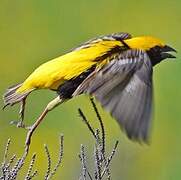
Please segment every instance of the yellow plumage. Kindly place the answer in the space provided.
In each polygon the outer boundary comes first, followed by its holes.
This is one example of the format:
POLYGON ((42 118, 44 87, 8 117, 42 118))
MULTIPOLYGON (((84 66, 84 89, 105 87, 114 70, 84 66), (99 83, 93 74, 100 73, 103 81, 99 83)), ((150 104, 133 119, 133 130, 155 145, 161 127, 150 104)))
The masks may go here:
POLYGON ((6 91, 3 97, 5 106, 21 103, 20 110, 20 121, 17 125, 20 127, 26 127, 23 123, 24 116, 25 102, 28 95, 35 89, 49 89, 56 90, 58 94, 56 98, 47 104, 45 109, 30 129, 27 135, 26 144, 29 149, 31 138, 34 131, 42 121, 48 112, 52 110, 57 106, 65 101, 83 93, 86 93, 95 97, 105 109, 107 109, 125 131, 130 139, 147 141, 148 136, 152 105, 152 70, 155 65, 167 58, 176 58, 167 52, 177 51, 166 45, 159 39, 149 36, 132 37, 129 33, 114 33, 109 35, 99 37, 85 43, 68 53, 45 63, 40 66, 22 83, 9 87, 6 91))
POLYGON ((125 42, 130 47, 133 49, 141 49, 146 51, 149 50, 154 47, 157 46, 163 47, 165 44, 159 39, 154 37, 148 36, 141 36, 139 37, 135 37, 130 39, 126 39, 125 42))
MULTIPOLYGON (((123 46, 122 42, 115 40, 105 40, 103 41, 97 41, 92 43, 89 47, 85 48, 78 48, 78 49, 59 57, 45 63, 40 66, 28 77, 20 88, 15 92, 21 93, 36 88, 40 89, 44 88, 53 89, 57 89, 65 80, 69 80, 72 78, 76 77, 94 65, 101 66, 108 62, 106 59, 100 62, 95 61, 96 58, 103 55, 116 46, 123 46)), ((157 45, 163 46, 164 45, 161 40, 148 36, 140 36, 142 37, 137 37, 125 40, 125 43, 129 45, 133 49, 137 48, 145 50, 149 49, 157 45)))
POLYGON ((28 90, 36 88, 43 88, 56 89, 66 80, 70 80, 70 79, 79 75, 83 72, 88 69, 92 66, 96 64, 99 66, 100 64, 102 65, 107 61, 100 62, 94 61, 97 57, 101 56, 108 52, 111 49, 116 46, 120 46, 123 44, 119 41, 114 41, 102 41, 94 43, 89 47, 88 48, 78 49, 59 57, 45 63, 40 66, 27 78, 23 84, 16 92, 21 93, 28 90))

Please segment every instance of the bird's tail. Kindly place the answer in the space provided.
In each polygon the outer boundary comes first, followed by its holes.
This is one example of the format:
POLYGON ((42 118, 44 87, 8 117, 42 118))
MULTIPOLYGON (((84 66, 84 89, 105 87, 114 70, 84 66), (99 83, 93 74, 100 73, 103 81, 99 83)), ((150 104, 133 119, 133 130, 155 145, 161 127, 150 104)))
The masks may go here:
POLYGON ((4 106, 3 109, 7 106, 9 105, 12 106, 17 103, 21 102, 24 98, 25 99, 32 90, 30 90, 20 93, 16 92, 18 91, 16 90, 22 86, 22 83, 18 83, 20 84, 17 84, 8 88, 4 94, 3 97, 4 102, 4 106))

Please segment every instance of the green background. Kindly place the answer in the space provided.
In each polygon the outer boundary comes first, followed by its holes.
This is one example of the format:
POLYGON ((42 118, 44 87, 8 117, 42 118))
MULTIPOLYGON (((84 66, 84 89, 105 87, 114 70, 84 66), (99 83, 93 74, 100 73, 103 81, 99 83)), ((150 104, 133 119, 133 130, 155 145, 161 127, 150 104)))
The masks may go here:
MULTIPOLYGON (((78 0, 74 1, 66 0, 31 0, 27 1, 21 0, 0 0, 0 76, 1 80, 0 87, 1 96, 7 87, 18 82, 22 82, 35 68, 46 61, 65 53, 79 44, 91 38, 101 34, 123 31, 129 32, 135 36, 142 35, 152 35, 162 39, 180 52, 181 44, 180 38, 181 8, 181 0, 154 0, 150 1, 144 0, 133 1, 129 0, 125 1, 117 0, 78 0)), ((117 153, 112 162, 112 179, 117 180, 123 179, 128 180, 177 180, 181 179, 181 144, 180 140, 181 134, 181 85, 180 81, 181 71, 181 66, 180 55, 178 52, 176 61, 165 61, 154 68, 154 101, 155 105, 154 110, 153 126, 151 136, 151 141, 150 145, 142 145, 129 141, 121 131, 116 122, 105 112, 99 107, 100 111, 105 123, 107 139, 107 151, 110 152, 116 140, 119 140, 119 147, 117 153)), ((65 137, 65 153, 62 166, 58 171, 54 179, 58 179, 69 180, 78 179, 80 172, 80 164, 78 156, 80 148, 80 144, 85 144, 88 155, 88 161, 92 163, 93 147, 94 141, 88 132, 86 127, 81 121, 76 110, 79 106, 86 114, 95 127, 98 125, 95 119, 95 116, 87 97, 78 97, 60 106, 48 115, 45 121, 36 132, 33 138, 30 154, 28 160, 33 152, 37 152, 38 157, 35 165, 40 173, 38 179, 42 179, 46 169, 46 156, 44 152, 43 145, 45 143, 49 145, 54 163, 58 155, 58 138, 60 133, 63 133, 65 137)), ((12 145, 10 149, 10 153, 16 153, 20 156, 23 150, 26 131, 9 125, 10 121, 18 118, 18 106, 11 108, 7 108, 6 111, 0 111, 0 159, 2 159, 4 147, 6 140, 10 137, 12 141, 12 145)), ((47 90, 33 92, 28 99, 26 113, 26 120, 27 124, 32 124, 48 102, 55 96, 55 93, 47 90)), ((1 99, 0 106, 4 106, 1 99)))

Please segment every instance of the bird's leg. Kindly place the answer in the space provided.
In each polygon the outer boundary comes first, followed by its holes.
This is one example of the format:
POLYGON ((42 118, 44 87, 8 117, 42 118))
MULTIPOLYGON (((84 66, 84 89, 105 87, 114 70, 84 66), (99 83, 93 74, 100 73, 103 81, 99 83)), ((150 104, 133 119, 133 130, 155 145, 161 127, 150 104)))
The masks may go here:
POLYGON ((19 121, 11 121, 11 124, 15 124, 18 128, 25 128, 25 126, 23 122, 24 118, 25 106, 26 102, 26 98, 24 98, 21 102, 20 106, 19 115, 19 121))
POLYGON ((63 102, 64 102, 64 99, 61 99, 59 96, 57 97, 50 102, 48 104, 42 113, 36 121, 32 126, 27 129, 30 131, 28 131, 25 144, 26 148, 27 153, 28 152, 31 141, 31 138, 34 132, 39 125, 43 120, 45 116, 46 116, 48 112, 52 110, 57 106, 63 102))
POLYGON ((26 102, 26 98, 24 98, 21 103, 19 112, 20 120, 17 125, 17 127, 20 127, 25 128, 25 124, 23 123, 24 119, 25 106, 26 102))

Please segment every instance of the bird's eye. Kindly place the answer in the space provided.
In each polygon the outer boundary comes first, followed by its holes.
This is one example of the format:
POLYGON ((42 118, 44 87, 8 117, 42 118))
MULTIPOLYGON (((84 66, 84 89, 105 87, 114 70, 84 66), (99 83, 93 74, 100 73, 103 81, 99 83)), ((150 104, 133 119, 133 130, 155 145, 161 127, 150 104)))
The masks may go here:
POLYGON ((161 51, 161 47, 160 46, 156 46, 151 49, 156 53, 162 52, 161 51))
POLYGON ((155 46, 155 51, 159 52, 161 50, 160 46, 155 46))

